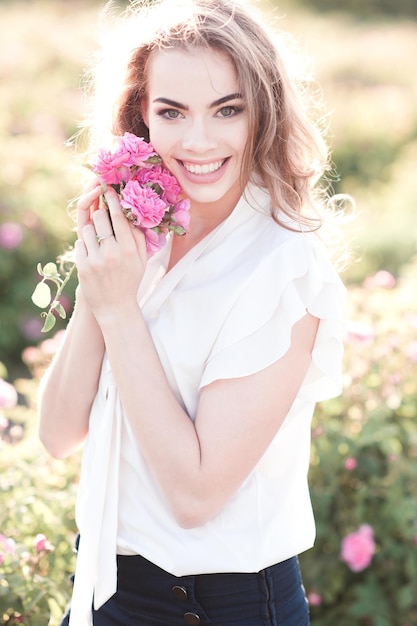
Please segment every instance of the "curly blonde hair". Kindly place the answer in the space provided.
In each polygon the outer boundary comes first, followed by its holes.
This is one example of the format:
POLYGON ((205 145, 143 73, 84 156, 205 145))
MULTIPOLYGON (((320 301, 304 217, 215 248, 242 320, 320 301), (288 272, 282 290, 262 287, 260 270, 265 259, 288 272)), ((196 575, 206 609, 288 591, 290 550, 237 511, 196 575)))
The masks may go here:
MULTIPOLYGON (((250 130, 242 167, 242 182, 253 181, 265 187, 270 194, 272 218, 286 228, 315 230, 321 226, 321 216, 326 203, 325 189, 318 183, 329 166, 327 147, 318 121, 311 118, 311 102, 308 81, 291 74, 285 59, 287 47, 283 37, 270 33, 258 14, 238 0, 160 0, 152 3, 141 0, 132 2, 117 24, 122 27, 121 31, 113 22, 106 33, 104 50, 108 51, 97 66, 102 70, 95 75, 97 106, 90 125, 92 147, 95 140, 104 141, 99 131, 97 111, 105 101, 111 105, 104 123, 106 131, 118 136, 127 131, 149 140, 148 130, 142 118, 141 107, 147 96, 148 65, 153 52, 162 48, 175 48, 193 52, 200 49, 213 49, 226 55, 234 65, 247 110, 250 130)), ((106 16, 110 13, 108 4, 106 16)))

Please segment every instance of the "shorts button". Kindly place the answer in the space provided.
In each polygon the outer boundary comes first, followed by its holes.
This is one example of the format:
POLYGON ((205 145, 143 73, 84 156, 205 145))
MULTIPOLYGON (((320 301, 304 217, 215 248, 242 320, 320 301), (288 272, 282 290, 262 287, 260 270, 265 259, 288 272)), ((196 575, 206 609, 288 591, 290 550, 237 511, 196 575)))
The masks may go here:
POLYGON ((189 612, 188 612, 184 614, 184 619, 185 623, 189 626, 199 626, 200 622, 200 618, 197 614, 189 612))
POLYGON ((188 596, 187 589, 183 586, 173 586, 172 589, 171 589, 174 595, 177 600, 186 600, 188 596))

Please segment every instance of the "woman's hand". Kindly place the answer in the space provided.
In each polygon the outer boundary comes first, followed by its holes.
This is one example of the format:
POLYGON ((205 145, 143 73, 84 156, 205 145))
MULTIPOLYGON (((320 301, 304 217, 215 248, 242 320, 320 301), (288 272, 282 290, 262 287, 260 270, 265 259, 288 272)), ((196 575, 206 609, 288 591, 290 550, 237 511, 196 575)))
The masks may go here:
POLYGON ((104 316, 112 318, 127 306, 136 303, 137 293, 146 266, 147 258, 145 238, 142 232, 131 225, 123 214, 117 193, 110 187, 104 194, 110 211, 100 206, 101 185, 99 184, 83 194, 78 203, 78 239, 75 245, 75 255, 80 284, 84 297, 98 320, 104 316))
POLYGON ((77 229, 78 239, 82 239, 82 232, 84 227, 88 224, 92 224, 92 217, 95 211, 99 210, 100 201, 100 197, 102 193, 102 187, 98 179, 94 178, 91 182, 85 189, 83 193, 78 200, 77 205, 77 229))

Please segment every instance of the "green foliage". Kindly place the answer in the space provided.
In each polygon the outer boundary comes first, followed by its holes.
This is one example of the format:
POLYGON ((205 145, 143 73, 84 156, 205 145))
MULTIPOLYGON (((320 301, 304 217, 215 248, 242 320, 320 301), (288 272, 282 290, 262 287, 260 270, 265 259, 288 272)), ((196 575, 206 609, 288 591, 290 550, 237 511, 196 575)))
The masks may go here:
POLYGON ((32 300, 35 305, 42 309, 49 307, 48 311, 41 314, 45 321, 41 332, 48 332, 54 328, 56 321, 55 313, 62 319, 66 319, 67 315, 65 309, 61 303, 60 298, 75 269, 75 264, 71 264, 71 266, 62 277, 56 264, 52 262, 49 262, 43 266, 38 262, 37 270, 42 279, 37 285, 32 295, 32 300), (52 295, 50 283, 57 289, 55 295, 52 295))
MULTIPOLYGON (((30 299, 37 280, 36 263, 43 264, 63 253, 74 242, 73 223, 68 214, 68 202, 79 192, 80 176, 69 168, 73 156, 64 143, 76 132, 81 116, 80 65, 91 48, 89 11, 85 7, 81 13, 74 9, 74 3, 0 3, 0 21, 2 29, 2 48, 0 54, 0 261, 0 353, 9 366, 19 366, 20 351, 27 345, 39 340, 42 323, 37 309, 30 299), (73 44, 74 32, 77 38, 77 46, 73 44)), ((68 312, 71 308, 74 284, 67 289, 62 303, 68 312)))
POLYGON ((322 603, 312 607, 313 623, 319 626, 352 626, 387 626, 417 623, 417 602, 415 591, 417 567, 417 300, 411 279, 417 268, 416 262, 394 289, 377 287, 378 279, 368 280, 365 287, 351 287, 349 291, 344 393, 341 397, 323 404, 316 413, 313 428, 312 465, 310 475, 313 502, 317 520, 317 539, 315 549, 300 556, 307 590, 319 595, 322 603), (352 572, 340 559, 342 537, 367 523, 373 528, 377 550, 369 567, 359 573, 352 572))
MULTIPOLYGON (((5 551, 0 536, 0 623, 10 626, 21 624, 28 626, 56 626, 72 591, 69 578, 74 569, 74 556, 72 547, 75 536, 74 510, 78 468, 77 457, 70 462, 52 460, 43 449, 37 438, 35 404, 39 378, 16 380, 15 385, 21 399, 19 405, 0 411, 0 533, 15 543, 12 553, 5 551), (39 542, 39 535, 46 537, 45 544, 39 542)), ((26 358, 35 376, 39 377, 45 364, 50 357, 51 339, 43 347, 30 349, 26 358)))

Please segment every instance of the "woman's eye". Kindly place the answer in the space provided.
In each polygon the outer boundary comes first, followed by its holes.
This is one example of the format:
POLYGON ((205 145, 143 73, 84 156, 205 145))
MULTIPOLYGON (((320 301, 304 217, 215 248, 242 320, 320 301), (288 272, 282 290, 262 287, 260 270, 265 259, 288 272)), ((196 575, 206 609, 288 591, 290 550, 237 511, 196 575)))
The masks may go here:
POLYGON ((178 119, 181 116, 180 112, 174 109, 165 109, 161 111, 160 110, 159 115, 162 117, 172 120, 178 119))
POLYGON ((218 112, 221 117, 229 118, 234 116, 241 112, 243 109, 243 107, 232 106, 230 105, 228 106, 222 107, 218 112))

